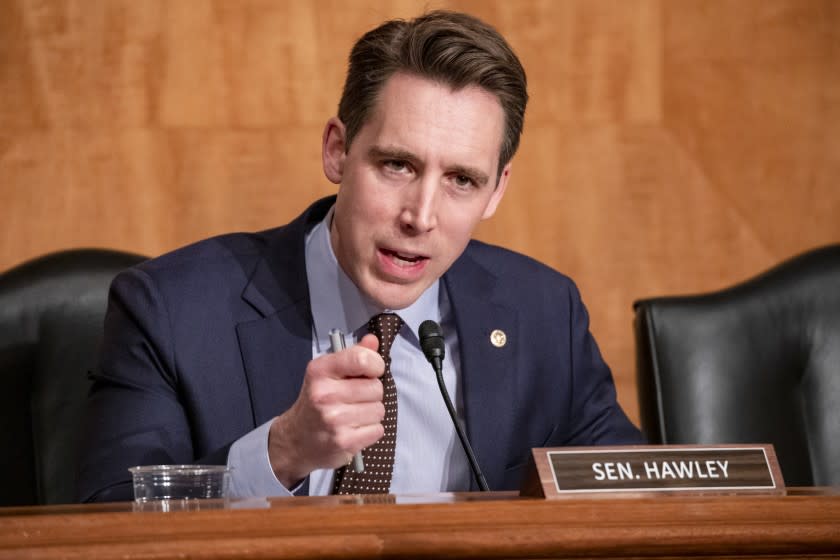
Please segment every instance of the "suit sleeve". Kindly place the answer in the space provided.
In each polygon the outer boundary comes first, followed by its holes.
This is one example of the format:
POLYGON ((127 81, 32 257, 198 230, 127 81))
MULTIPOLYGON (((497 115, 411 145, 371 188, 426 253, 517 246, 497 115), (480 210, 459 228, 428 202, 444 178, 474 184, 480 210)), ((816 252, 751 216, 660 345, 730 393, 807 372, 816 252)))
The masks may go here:
POLYGON ((567 445, 612 445, 641 444, 646 442, 641 433, 630 421, 617 401, 615 386, 611 371, 603 359, 596 342, 589 329, 589 316, 576 287, 572 285, 570 289, 571 355, 572 392, 569 440, 562 444, 567 445))
POLYGON ((98 370, 91 374, 93 383, 88 399, 84 425, 85 440, 81 455, 77 482, 79 498, 83 501, 132 500, 133 492, 128 467, 136 465, 196 463, 225 463, 229 446, 216 450, 204 457, 194 457, 188 414, 180 398, 177 359, 167 307, 152 278, 140 269, 134 268, 120 274, 114 281, 111 288, 98 370))

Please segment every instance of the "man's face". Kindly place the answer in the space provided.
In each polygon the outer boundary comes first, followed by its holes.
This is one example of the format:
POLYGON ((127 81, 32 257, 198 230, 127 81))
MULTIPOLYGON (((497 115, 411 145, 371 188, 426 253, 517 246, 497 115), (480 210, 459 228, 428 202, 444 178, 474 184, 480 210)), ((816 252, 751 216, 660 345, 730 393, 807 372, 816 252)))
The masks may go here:
POLYGON ((454 92, 447 86, 416 76, 397 73, 386 82, 367 121, 353 140, 349 151, 345 153, 345 128, 336 117, 328 122, 324 132, 323 153, 325 173, 331 181, 340 185, 331 232, 331 243, 341 268, 367 297, 382 308, 401 309, 410 305, 461 256, 479 221, 492 216, 505 191, 510 172, 509 163, 503 170, 497 186, 497 168, 504 127, 503 111, 496 97, 483 89, 470 87, 454 92))

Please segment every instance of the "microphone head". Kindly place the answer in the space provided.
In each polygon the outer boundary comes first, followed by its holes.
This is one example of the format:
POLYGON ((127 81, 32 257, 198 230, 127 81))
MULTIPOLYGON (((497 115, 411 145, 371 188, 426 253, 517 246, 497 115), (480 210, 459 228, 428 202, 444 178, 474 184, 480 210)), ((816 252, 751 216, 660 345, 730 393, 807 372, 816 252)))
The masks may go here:
POLYGON ((436 359, 442 361, 445 355, 445 345, 442 330, 439 324, 431 320, 425 320, 419 327, 418 332, 421 348, 428 361, 434 365, 436 359))

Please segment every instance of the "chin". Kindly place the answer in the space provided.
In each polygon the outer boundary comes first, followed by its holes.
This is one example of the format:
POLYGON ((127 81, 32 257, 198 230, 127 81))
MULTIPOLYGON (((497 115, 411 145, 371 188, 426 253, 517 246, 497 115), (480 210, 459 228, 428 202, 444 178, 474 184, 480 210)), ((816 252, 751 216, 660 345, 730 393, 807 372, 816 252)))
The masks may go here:
POLYGON ((414 303, 424 291, 413 289, 408 292, 400 287, 389 286, 384 288, 375 289, 370 297, 378 306, 384 309, 397 310, 403 309, 414 303))

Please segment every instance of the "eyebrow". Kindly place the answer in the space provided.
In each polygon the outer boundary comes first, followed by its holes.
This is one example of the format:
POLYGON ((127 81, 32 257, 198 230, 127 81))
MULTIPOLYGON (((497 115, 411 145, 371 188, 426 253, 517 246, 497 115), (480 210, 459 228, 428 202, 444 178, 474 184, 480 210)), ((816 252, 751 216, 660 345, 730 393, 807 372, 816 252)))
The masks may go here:
MULTIPOLYGON (((416 164, 421 160, 414 154, 404 149, 387 147, 372 146, 367 154, 373 159, 377 159, 381 158, 408 161, 416 164)), ((449 172, 457 174, 471 177, 481 186, 486 185, 489 181, 489 176, 479 169, 467 166, 455 165, 448 169, 449 172)))
POLYGON ((416 162, 420 160, 412 153, 402 149, 374 146, 369 149, 369 156, 373 159, 377 159, 382 158, 387 159, 404 160, 416 162))

